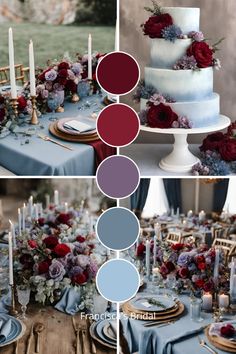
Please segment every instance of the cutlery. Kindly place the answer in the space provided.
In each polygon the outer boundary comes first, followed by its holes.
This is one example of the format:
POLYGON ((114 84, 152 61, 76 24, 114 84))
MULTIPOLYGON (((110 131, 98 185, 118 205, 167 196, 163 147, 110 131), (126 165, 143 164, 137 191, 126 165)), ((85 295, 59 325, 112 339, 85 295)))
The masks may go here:
POLYGON ((28 337, 26 352, 26 354, 30 354, 30 348, 33 335, 34 331, 34 324, 32 324, 29 336, 28 337))
POLYGON ((36 341, 35 352, 38 353, 40 352, 40 335, 43 331, 45 328, 44 324, 43 324, 39 322, 37 322, 34 327, 34 332, 36 335, 36 341))
POLYGON ((162 323, 157 322, 153 322, 145 324, 142 326, 147 327, 156 326, 158 328, 170 325, 175 323, 177 321, 166 321, 164 322, 160 322, 162 323))
MULTIPOLYGON (((82 350, 80 344, 80 326, 78 326, 77 327, 76 322, 74 317, 72 317, 72 322, 75 334, 76 334, 76 354, 82 354, 82 350)), ((82 339, 82 346, 83 344, 83 337, 82 339)))
POLYGON ((208 351, 213 354, 218 354, 218 352, 214 350, 210 347, 209 347, 205 341, 198 336, 198 340, 200 345, 208 351))
POLYGON ((45 135, 38 134, 38 137, 45 141, 49 141, 60 146, 69 150, 73 151, 73 149, 72 148, 57 141, 45 135))
POLYGON ((14 353, 17 354, 18 354, 18 341, 16 341, 15 344, 15 349, 14 353))
MULTIPOLYGON (((96 346, 92 337, 91 336, 90 334, 91 351, 92 354, 96 354, 97 352, 96 346)), ((88 321, 89 326, 91 326, 93 322, 92 318, 89 318, 88 321)))
POLYGON ((85 354, 90 353, 90 346, 88 342, 88 339, 87 332, 88 334, 87 330, 88 332, 87 324, 85 323, 81 325, 82 338, 83 348, 83 353, 85 354))

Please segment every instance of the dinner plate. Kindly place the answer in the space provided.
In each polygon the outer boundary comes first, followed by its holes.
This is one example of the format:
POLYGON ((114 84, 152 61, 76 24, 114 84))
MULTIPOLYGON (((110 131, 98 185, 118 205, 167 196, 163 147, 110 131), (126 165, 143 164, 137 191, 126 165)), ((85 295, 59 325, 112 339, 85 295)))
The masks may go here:
POLYGON ((95 321, 90 327, 89 332, 90 330, 90 336, 96 341, 106 347, 113 349, 117 349, 116 341, 111 344, 106 341, 102 340, 98 335, 96 330, 97 324, 95 321))
POLYGON ((105 320, 101 320, 101 321, 97 323, 97 325, 95 329, 97 333, 98 336, 104 341, 112 345, 115 345, 116 344, 116 340, 107 338, 104 334, 104 331, 103 330, 106 325, 110 325, 110 320, 106 319, 105 320))
POLYGON ((24 334, 25 328, 24 324, 20 321, 17 319, 13 317, 8 315, 9 314, 0 313, 0 320, 2 320, 5 322, 11 319, 11 330, 9 334, 5 340, 0 343, 0 347, 2 347, 8 345, 18 339, 24 334))
POLYGON ((161 312, 172 309, 175 305, 176 307, 176 302, 172 299, 168 297, 161 295, 151 295, 149 296, 143 296, 130 300, 130 304, 134 309, 144 311, 153 312, 157 312, 155 313, 161 312), (149 304, 149 306, 145 306, 145 304, 148 304, 148 299, 152 299, 161 303, 163 306, 149 304))
POLYGON ((91 136, 82 136, 75 135, 77 136, 67 134, 60 131, 57 127, 56 122, 55 122, 51 124, 50 123, 49 129, 50 133, 58 138, 66 141, 82 143, 90 142, 99 140, 97 133, 91 134, 91 136))
POLYGON ((110 323, 106 324, 103 328, 103 333, 108 339, 116 342, 116 339, 115 334, 112 329, 111 326, 111 324, 110 323))

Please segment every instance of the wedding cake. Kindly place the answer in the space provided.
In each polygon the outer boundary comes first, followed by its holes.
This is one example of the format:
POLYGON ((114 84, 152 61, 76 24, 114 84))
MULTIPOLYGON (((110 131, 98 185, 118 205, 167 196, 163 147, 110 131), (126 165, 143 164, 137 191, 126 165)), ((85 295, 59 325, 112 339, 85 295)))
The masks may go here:
POLYGON ((221 39, 217 44, 210 46, 206 41, 203 34, 199 29, 200 15, 200 9, 196 8, 165 7, 160 8, 154 1, 154 9, 145 8, 152 13, 151 17, 142 25, 144 34, 150 37, 150 65, 145 68, 145 79, 142 87, 139 87, 141 106, 141 113, 140 115, 141 123, 153 128, 195 128, 211 126, 217 123, 220 118, 220 98, 218 94, 213 92, 213 68, 220 69, 220 60, 213 58, 221 39))

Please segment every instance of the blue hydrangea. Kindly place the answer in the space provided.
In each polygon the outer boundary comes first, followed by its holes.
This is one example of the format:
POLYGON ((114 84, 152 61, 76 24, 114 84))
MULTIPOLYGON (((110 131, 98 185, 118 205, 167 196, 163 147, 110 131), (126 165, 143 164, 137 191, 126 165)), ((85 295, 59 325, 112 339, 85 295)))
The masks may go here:
POLYGON ((201 162, 193 166, 192 171, 193 175, 204 175, 221 176, 225 176, 230 174, 231 172, 230 168, 230 164, 229 164, 222 160, 219 154, 215 153, 203 153, 202 155, 201 162))
POLYGON ((179 26, 174 25, 170 25, 162 30, 162 36, 163 38, 172 42, 173 42, 182 35, 182 31, 179 26))

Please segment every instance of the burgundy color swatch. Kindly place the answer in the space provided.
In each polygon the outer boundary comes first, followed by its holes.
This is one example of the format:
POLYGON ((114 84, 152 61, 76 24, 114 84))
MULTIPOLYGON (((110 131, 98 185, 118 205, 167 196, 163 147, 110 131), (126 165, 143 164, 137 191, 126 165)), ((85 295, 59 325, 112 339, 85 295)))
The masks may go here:
POLYGON ((119 147, 124 146, 129 144, 136 138, 139 131, 140 126, 139 119, 136 113, 133 109, 128 106, 124 104, 113 104, 103 109, 99 115, 97 122, 97 130, 100 137, 105 143, 112 146, 119 147))
POLYGON ((126 53, 122 52, 113 52, 103 57, 99 64, 97 68, 96 75, 98 81, 101 87, 106 91, 111 94, 118 95, 122 95, 127 93, 134 89, 137 84, 139 80, 140 72, 138 64, 134 58, 130 55, 126 53))

